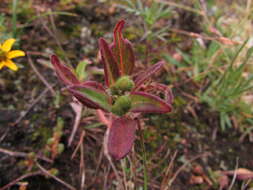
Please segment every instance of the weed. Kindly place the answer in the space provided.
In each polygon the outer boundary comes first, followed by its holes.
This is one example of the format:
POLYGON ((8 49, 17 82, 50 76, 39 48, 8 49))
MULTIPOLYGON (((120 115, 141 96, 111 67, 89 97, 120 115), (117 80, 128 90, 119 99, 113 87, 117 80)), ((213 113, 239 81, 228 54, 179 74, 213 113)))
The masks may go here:
POLYGON ((164 41, 166 41, 164 37, 166 34, 167 36, 167 31, 168 27, 163 28, 158 30, 156 30, 156 23, 161 19, 169 19, 172 15, 172 11, 169 7, 162 3, 159 3, 155 1, 147 2, 141 1, 143 0, 138 0, 134 2, 131 0, 126 0, 124 6, 123 3, 119 5, 118 6, 123 9, 130 13, 135 15, 141 17, 141 21, 143 22, 144 29, 144 33, 142 37, 142 40, 146 39, 150 40, 155 39, 160 39, 164 41))
POLYGON ((208 103, 209 106, 214 110, 219 112, 220 118, 220 125, 223 130, 227 127, 231 127, 232 125, 230 118, 231 115, 238 115, 249 112, 248 106, 240 99, 242 95, 249 91, 253 88, 252 82, 253 78, 253 75, 249 74, 248 76, 244 76, 245 67, 253 51, 253 48, 249 48, 246 56, 242 63, 238 66, 234 65, 235 61, 245 46, 247 42, 247 40, 235 54, 231 60, 230 64, 223 74, 222 74, 216 79, 212 81, 210 85, 204 93, 200 95, 200 99, 204 102, 208 103))

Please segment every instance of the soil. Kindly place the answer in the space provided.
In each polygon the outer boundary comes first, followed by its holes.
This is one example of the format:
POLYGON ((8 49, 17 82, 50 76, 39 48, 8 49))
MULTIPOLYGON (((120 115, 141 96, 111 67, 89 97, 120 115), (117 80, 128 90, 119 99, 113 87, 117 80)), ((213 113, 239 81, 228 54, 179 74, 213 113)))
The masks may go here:
MULTIPOLYGON (((86 109, 72 145, 68 147, 68 139, 71 133, 75 118, 75 114, 70 105, 71 98, 60 91, 62 86, 58 81, 54 72, 50 67, 48 52, 53 51, 61 56, 65 53, 67 57, 73 65, 87 56, 91 62, 88 71, 99 71, 102 67, 97 58, 97 40, 104 34, 111 40, 113 26, 119 18, 132 18, 123 11, 113 10, 111 5, 96 0, 96 3, 84 4, 73 3, 70 9, 63 6, 63 10, 74 14, 77 16, 67 16, 61 15, 55 16, 56 32, 52 27, 49 17, 42 17, 33 21, 32 23, 21 30, 19 36, 22 42, 20 49, 25 50, 32 59, 38 71, 60 95, 56 96, 51 93, 39 78, 31 67, 27 58, 18 59, 21 69, 17 72, 1 70, 0 75, 0 147, 18 154, 13 156, 0 151, 0 188, 21 176, 38 170, 35 165, 28 169, 24 162, 27 158, 19 156, 19 152, 27 153, 34 152, 38 155, 42 155, 47 141, 53 134, 53 129, 57 124, 57 118, 62 118, 64 122, 63 134, 61 140, 65 147, 64 151, 51 163, 41 160, 37 161, 46 169, 56 168, 59 172, 58 177, 75 187, 79 189, 81 181, 80 164, 81 154, 79 150, 74 158, 71 157, 79 142, 81 133, 85 130, 85 136, 83 146, 83 151, 85 178, 85 189, 115 189, 116 177, 108 161, 103 154, 102 145, 106 127, 102 125, 92 128, 86 127, 99 122, 94 111, 86 109), (56 44, 58 39, 65 52, 56 44), (56 36, 50 35, 47 26, 56 36), (80 36, 83 31, 85 36, 80 36)), ((216 113, 209 111, 207 106, 195 102, 184 94, 184 92, 194 95, 196 88, 193 83, 186 83, 172 90, 176 100, 173 113, 164 115, 150 114, 143 116, 142 123, 146 124, 144 134, 149 164, 148 173, 150 181, 149 189, 158 189, 165 177, 164 171, 172 161, 173 165, 170 173, 171 177, 186 162, 196 157, 190 164, 186 165, 176 178, 171 189, 178 190, 218 189, 219 185, 213 178, 215 172, 220 171, 233 170, 237 167, 244 168, 253 168, 253 161, 252 157, 253 147, 247 136, 242 140, 242 134, 238 128, 230 128, 223 132, 219 127, 219 119, 216 113), (211 185, 206 181, 199 184, 191 183, 192 176, 197 175, 193 170, 196 165, 202 166, 204 174, 211 181, 211 185), (172 160, 174 152, 177 152, 175 160, 172 160)), ((66 189, 62 184, 51 178, 40 175, 35 175, 20 181, 29 183, 27 189, 45 190, 66 189)), ((183 20, 176 20, 174 25, 183 25, 182 29, 193 32, 201 32, 199 27, 195 27, 198 18, 188 13, 180 13, 185 16, 183 20)), ((134 153, 130 153, 130 158, 138 160, 141 153, 139 135, 136 141, 134 153)), ((168 72, 162 71, 159 76, 153 77, 159 81, 163 80, 167 83, 168 72)), ((133 27, 138 26, 134 20, 126 19, 130 28, 126 33, 130 33, 133 27)), ((242 182, 237 180, 232 189, 240 189, 242 182)), ((142 185, 142 177, 137 177, 136 187, 142 185)), ((91 77, 99 81, 102 78, 100 74, 91 77)), ((57 2, 52 1, 53 9, 57 9, 57 2)), ((25 22, 28 16, 24 15, 20 23, 25 22)), ((141 69, 145 67, 137 60, 137 64, 141 69)), ((19 189, 18 185, 14 185, 8 189, 19 189)), ((141 44, 139 54, 144 53, 140 50, 146 44, 141 44)), ((120 163, 115 162, 120 171, 120 163)), ((168 74, 173 76, 172 68, 168 74)), ((136 40, 132 43, 144 43, 136 40)), ((132 38, 139 33, 135 31, 132 38)), ((47 9, 49 4, 43 4, 47 9)), ((167 49, 171 49, 171 43, 167 49)))

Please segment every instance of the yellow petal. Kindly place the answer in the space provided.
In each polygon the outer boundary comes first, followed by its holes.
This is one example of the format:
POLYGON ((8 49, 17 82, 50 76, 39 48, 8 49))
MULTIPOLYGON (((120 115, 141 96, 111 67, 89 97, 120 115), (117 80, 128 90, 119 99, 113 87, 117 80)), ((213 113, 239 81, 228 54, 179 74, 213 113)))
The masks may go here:
POLYGON ((1 46, 2 51, 7 52, 9 52, 11 49, 13 45, 16 40, 12 38, 7 40, 2 44, 2 48, 1 46))
POLYGON ((5 66, 6 66, 12 70, 15 71, 19 70, 18 69, 18 68, 15 63, 10 60, 6 60, 5 62, 5 66))
POLYGON ((10 59, 17 58, 15 57, 25 56, 25 53, 23 51, 19 50, 14 50, 7 53, 7 58, 10 59))

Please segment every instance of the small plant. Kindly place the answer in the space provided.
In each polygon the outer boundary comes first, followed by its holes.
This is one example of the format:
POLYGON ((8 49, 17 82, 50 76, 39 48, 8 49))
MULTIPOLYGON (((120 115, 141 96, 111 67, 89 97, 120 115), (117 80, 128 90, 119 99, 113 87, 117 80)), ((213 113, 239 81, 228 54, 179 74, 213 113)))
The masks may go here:
POLYGON ((58 155, 62 153, 64 149, 64 146, 61 142, 60 144, 60 140, 62 136, 62 129, 64 124, 62 119, 60 118, 58 118, 57 122, 57 126, 55 127, 53 132, 53 136, 47 140, 47 143, 44 151, 46 155, 51 157, 52 160, 54 160, 58 155))
POLYGON ((11 50, 12 47, 15 42, 15 39, 12 38, 7 40, 2 44, 0 44, 0 70, 4 67, 8 67, 10 69, 17 72, 18 68, 17 66, 11 59, 22 56, 25 56, 25 53, 23 51, 19 50, 11 50))
POLYGON ((150 40, 154 38, 158 38, 165 41, 164 36, 168 34, 167 33, 168 27, 163 27, 162 29, 158 30, 156 28, 156 23, 161 19, 168 19, 171 15, 172 17, 172 12, 171 8, 168 8, 164 3, 160 3, 152 0, 150 2, 146 1, 138 0, 134 2, 131 0, 125 0, 122 4, 118 6, 126 11, 142 18, 143 23, 144 27, 144 31, 145 33, 142 38, 143 39, 148 38, 146 39, 150 40))
POLYGON ((137 119, 134 118, 132 113, 166 113, 170 112, 172 108, 171 106, 173 98, 171 91, 168 87, 162 84, 153 83, 143 85, 151 76, 153 74, 160 70, 165 63, 161 61, 152 66, 144 72, 140 74, 134 79, 133 77, 135 66, 135 59, 132 46, 130 42, 122 37, 122 30, 125 22, 121 19, 117 24, 114 30, 114 39, 113 43, 109 45, 102 37, 99 41, 99 47, 104 67, 105 79, 105 87, 96 81, 89 81, 81 82, 73 71, 60 62, 56 55, 51 56, 51 61, 58 77, 66 86, 69 92, 88 108, 99 109, 113 114, 111 123, 108 127, 109 132, 107 146, 109 154, 118 160, 126 156, 131 149, 135 138, 135 132, 139 123, 137 119), (164 97, 162 98, 156 94, 160 94, 164 97))
POLYGON ((200 99, 204 102, 208 103, 212 109, 219 112, 220 120, 220 125, 223 130, 227 127, 231 127, 232 125, 230 118, 231 115, 243 115, 243 113, 250 112, 249 106, 247 106, 245 102, 241 100, 241 98, 245 92, 248 92, 252 90, 253 86, 252 87, 253 76, 250 74, 246 76, 244 74, 245 68, 253 52, 253 47, 249 48, 245 57, 241 64, 238 66, 235 65, 235 61, 245 46, 247 42, 247 40, 236 53, 232 59, 228 67, 222 75, 221 75, 215 80, 210 85, 202 95, 201 93, 200 99))

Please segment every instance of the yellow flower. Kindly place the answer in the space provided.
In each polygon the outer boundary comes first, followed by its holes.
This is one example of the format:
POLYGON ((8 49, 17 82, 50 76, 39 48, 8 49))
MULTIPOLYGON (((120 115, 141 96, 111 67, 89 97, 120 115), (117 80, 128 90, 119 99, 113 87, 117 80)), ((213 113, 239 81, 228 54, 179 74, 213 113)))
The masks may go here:
POLYGON ((12 38, 7 40, 2 44, 0 44, 0 70, 4 67, 6 66, 7 67, 14 71, 17 71, 18 69, 17 65, 11 60, 11 59, 22 56, 25 56, 25 53, 23 51, 19 50, 12 50, 11 52, 11 49, 16 40, 12 38))

